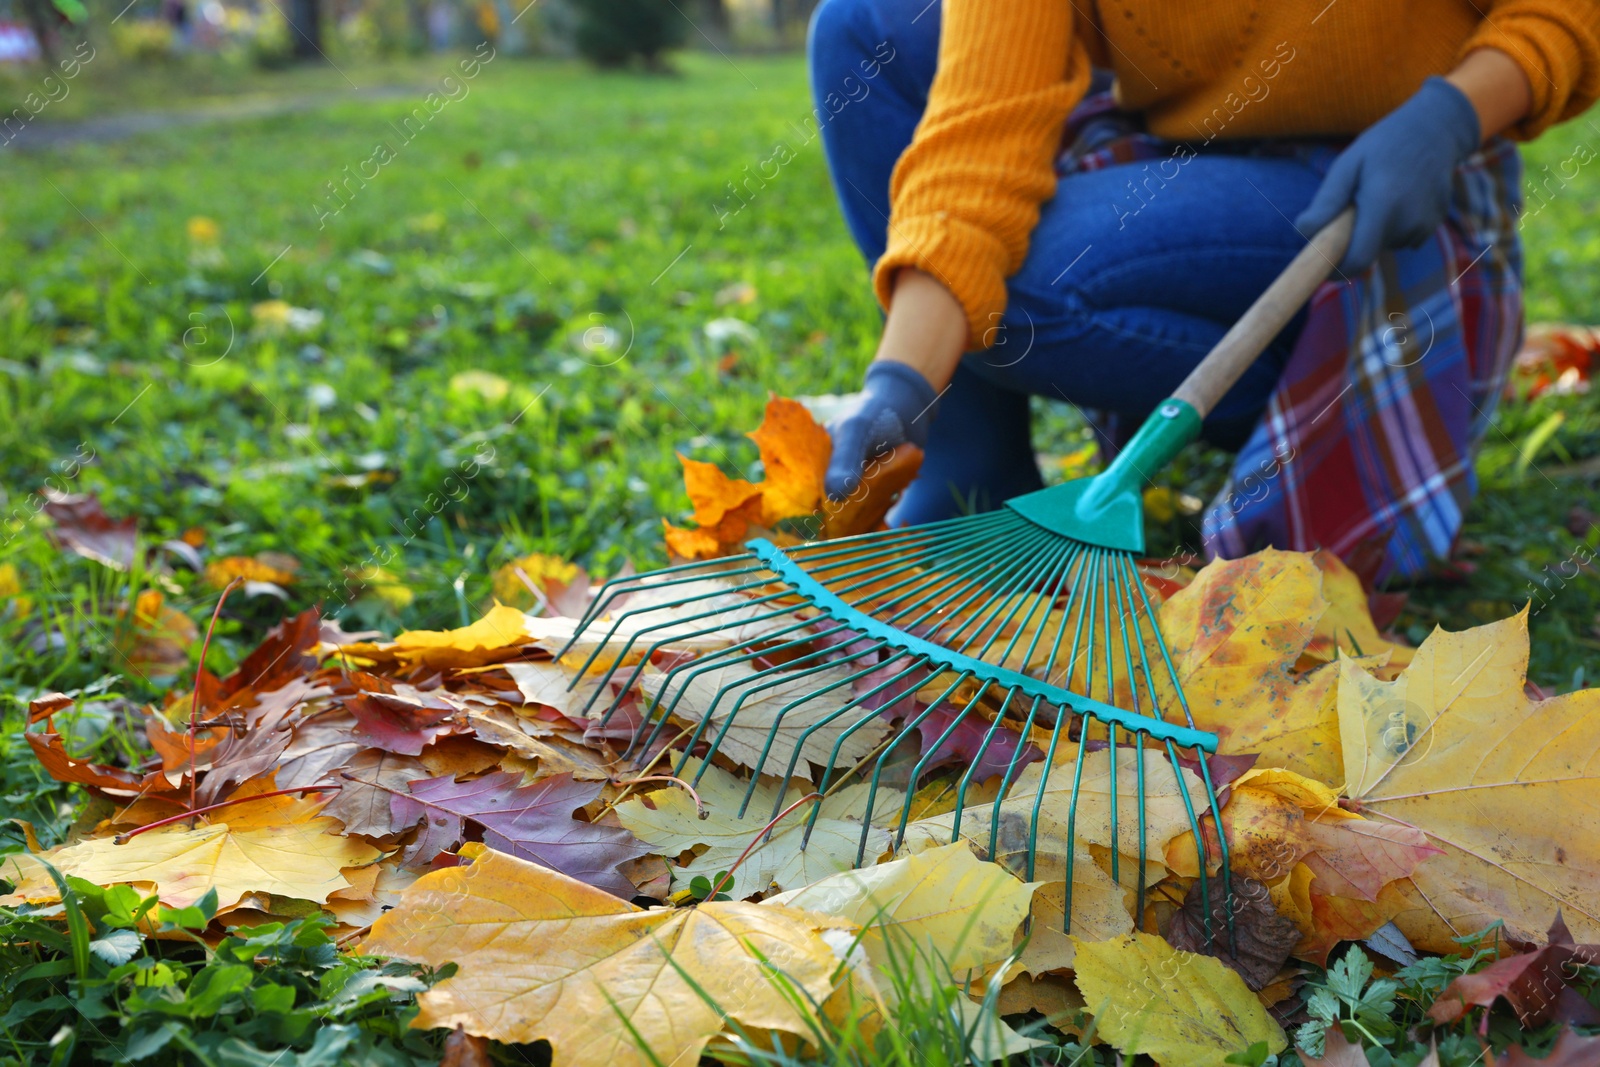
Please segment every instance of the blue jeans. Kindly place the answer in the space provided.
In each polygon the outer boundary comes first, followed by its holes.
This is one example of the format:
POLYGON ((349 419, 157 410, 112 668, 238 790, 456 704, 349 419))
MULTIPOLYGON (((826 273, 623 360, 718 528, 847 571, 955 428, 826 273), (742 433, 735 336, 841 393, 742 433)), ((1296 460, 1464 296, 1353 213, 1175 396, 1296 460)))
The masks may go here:
MULTIPOLYGON (((940 404, 920 475, 894 513, 896 524, 919 523, 986 508, 1043 485, 1031 446, 1029 396, 1041 396, 1115 414, 1136 424, 1167 397, 1305 243, 1290 221, 1309 203, 1322 178, 1315 169, 1295 159, 1234 155, 1212 146, 1187 159, 1171 180, 1150 179, 1142 164, 1068 174, 1042 209, 1024 264, 1008 281, 1008 306, 989 350, 966 354, 940 404)), ((823 0, 814 15, 809 42, 811 76, 825 151, 846 224, 870 266, 885 251, 891 174, 924 109, 936 66, 940 10, 937 0, 823 0)), ((1257 421, 1288 358, 1301 321, 1292 322, 1204 421, 1203 437, 1222 448, 1240 448, 1257 421)))

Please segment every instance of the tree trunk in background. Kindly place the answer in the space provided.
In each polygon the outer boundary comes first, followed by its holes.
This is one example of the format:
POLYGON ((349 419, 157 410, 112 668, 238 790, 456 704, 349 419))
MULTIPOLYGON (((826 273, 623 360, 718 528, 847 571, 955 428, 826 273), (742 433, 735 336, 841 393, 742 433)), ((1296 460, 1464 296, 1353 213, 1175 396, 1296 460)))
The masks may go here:
POLYGON ((726 0, 699 0, 698 7, 694 9, 697 20, 697 28, 719 48, 730 46, 732 42, 731 19, 726 0))
POLYGON ((319 0, 289 0, 287 11, 291 41, 292 53, 297 59, 322 58, 321 13, 319 0))
POLYGON ((53 8, 48 0, 22 0, 22 6, 29 25, 38 41, 41 59, 46 66, 53 68, 56 62, 53 31, 54 25, 59 21, 53 8))

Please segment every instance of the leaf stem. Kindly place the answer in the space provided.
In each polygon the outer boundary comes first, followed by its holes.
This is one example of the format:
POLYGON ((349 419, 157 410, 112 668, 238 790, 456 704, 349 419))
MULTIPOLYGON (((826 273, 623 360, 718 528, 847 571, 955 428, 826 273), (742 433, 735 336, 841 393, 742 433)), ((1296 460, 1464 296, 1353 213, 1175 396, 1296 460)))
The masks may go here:
POLYGON ((147 831, 231 806, 257 800, 286 795, 337 790, 343 787, 337 784, 324 783, 315 785, 287 788, 227 800, 207 806, 186 811, 146 824, 128 832, 116 835, 113 839, 114 843, 120 845, 147 831))
POLYGON ((815 801, 819 802, 824 799, 823 794, 814 791, 795 800, 757 832, 736 862, 722 874, 707 896, 706 900, 714 900, 724 885, 730 882, 733 874, 746 859, 770 830, 789 814, 807 802, 815 801))
POLYGON ((206 660, 214 630, 227 596, 243 581, 242 577, 234 576, 221 591, 205 636, 196 672, 192 695, 189 731, 190 784, 189 815, 196 814, 198 772, 197 767, 197 723, 201 681, 206 670, 206 660))
POLYGON ((620 786, 626 786, 649 781, 661 781, 675 784, 686 790, 694 799, 696 805, 698 818, 703 821, 707 819, 710 813, 698 793, 691 784, 681 778, 668 774, 646 775, 616 782, 620 786))

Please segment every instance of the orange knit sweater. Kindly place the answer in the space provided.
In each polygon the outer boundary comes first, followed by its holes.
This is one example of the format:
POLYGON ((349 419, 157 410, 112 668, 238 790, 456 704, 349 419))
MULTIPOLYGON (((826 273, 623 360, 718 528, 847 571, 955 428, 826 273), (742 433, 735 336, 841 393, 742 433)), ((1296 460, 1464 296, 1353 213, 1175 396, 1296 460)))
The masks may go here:
POLYGON ((1587 108, 1600 94, 1600 0, 944 0, 938 67, 925 114, 893 174, 888 245, 873 274, 878 297, 887 308, 898 268, 915 266, 944 281, 966 309, 972 348, 981 348, 1006 305, 1005 279, 1022 264, 1041 204, 1055 193, 1054 160, 1064 119, 1084 94, 1092 66, 1113 70, 1121 104, 1144 113, 1152 133, 1179 141, 1355 134, 1403 102, 1427 76, 1446 73, 1474 48, 1497 47, 1522 65, 1532 87, 1532 111, 1510 134, 1525 140, 1587 108))

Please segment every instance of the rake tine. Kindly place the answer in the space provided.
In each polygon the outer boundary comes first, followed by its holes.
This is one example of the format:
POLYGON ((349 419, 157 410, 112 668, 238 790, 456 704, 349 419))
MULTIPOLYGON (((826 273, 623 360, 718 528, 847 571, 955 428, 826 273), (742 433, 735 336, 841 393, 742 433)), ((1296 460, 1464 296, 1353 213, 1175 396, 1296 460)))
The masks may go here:
MULTIPOLYGON (((817 788, 817 792, 827 793, 837 764, 838 756, 846 738, 862 728, 870 719, 865 719, 845 729, 835 742, 831 751, 820 783, 817 788)), ((969 671, 964 670, 957 673, 955 678, 931 705, 936 706, 941 703, 967 678, 972 676, 969 671)), ((797 746, 796 755, 803 749, 805 740, 822 725, 844 713, 842 708, 840 713, 809 728, 803 733, 800 742, 797 746)), ((805 834, 802 840, 802 848, 808 841, 817 817, 815 809, 807 820, 805 834)), ((868 695, 864 694, 850 703, 857 704, 864 702, 868 695)), ((913 667, 900 675, 909 674, 913 667)), ((893 680, 883 685, 892 684, 893 680)))
MULTIPOLYGON (((812 618, 802 618, 795 622, 770 633, 752 637, 677 664, 664 672, 661 685, 642 715, 642 720, 651 720, 659 709, 663 694, 671 689, 680 671, 691 670, 690 679, 710 670, 722 668, 812 642, 848 629, 843 623, 821 632, 804 635, 771 647, 754 647, 767 641, 815 625, 817 620, 812 618)), ((676 707, 677 697, 667 711, 668 717, 676 707)))
MULTIPOLYGON (((611 627, 586 660, 578 673, 578 678, 585 676, 601 651, 609 646, 619 630, 628 619, 703 601, 714 600, 725 593, 732 594, 773 584, 770 578, 757 582, 747 583, 711 594, 703 594, 668 603, 630 610, 613 621, 611 627)), ((621 664, 639 637, 646 633, 726 612, 726 607, 713 607, 697 614, 679 619, 670 619, 635 631, 629 636, 604 675, 606 682, 621 664)), ((692 637, 717 632, 728 627, 726 623, 708 628, 695 634, 679 634, 670 636, 674 640, 686 640, 692 637)), ((764 603, 791 595, 785 590, 750 600, 749 605, 764 603)), ((582 713, 586 716, 597 694, 585 703, 582 713)), ((631 681, 624 689, 631 687, 631 681)))
MULTIPOLYGON (((884 595, 912 582, 910 578, 887 588, 875 591, 872 598, 876 612, 885 612, 922 589, 928 590, 920 599, 887 616, 885 621, 908 630, 918 625, 937 609, 933 609, 910 623, 901 624, 897 621, 921 607, 929 599, 943 592, 954 595, 948 586, 940 587, 946 580, 944 573, 931 573, 920 576, 920 588, 915 587, 887 600, 883 599, 884 595)), ((947 564, 963 564, 969 560, 980 559, 993 554, 995 548, 991 543, 981 541, 946 561, 947 564)), ((970 577, 954 587, 956 591, 978 585, 973 597, 981 592, 984 575, 978 574, 970 577)), ((871 584, 869 580, 835 591, 842 597, 862 585, 871 584)))
MULTIPOLYGON (((1077 808, 1077 801, 1081 791, 1082 774, 1087 747, 1086 729, 1081 733, 1075 764, 1072 797, 1068 810, 1068 821, 1066 837, 1065 888, 1063 914, 1063 932, 1070 932, 1071 905, 1073 888, 1073 873, 1076 840, 1075 827, 1077 808)), ((1044 790, 1042 781, 1040 792, 1042 798, 1044 790)))
MULTIPOLYGON (((685 749, 685 760, 689 751, 696 744, 714 717, 717 705, 721 703, 725 694, 734 689, 742 690, 725 718, 721 728, 711 745, 713 751, 719 748, 744 702, 751 696, 783 684, 791 679, 785 676, 765 680, 774 673, 793 674, 785 669, 793 664, 787 664, 764 669, 749 677, 725 684, 718 689, 705 713, 700 719, 685 749)), ((856 675, 851 675, 789 703, 777 713, 775 720, 781 720, 781 716, 794 707, 810 702, 825 693, 852 680, 856 675)), ((874 654, 888 643, 880 641, 875 645, 861 652, 849 655, 844 662, 874 654)), ((775 721, 775 726, 761 759, 753 770, 759 775, 778 725, 775 721)), ((826 655, 831 649, 824 648, 808 654, 804 659, 826 655)), ((876 664, 870 664, 857 673, 863 677, 876 668, 876 664)), ((696 784, 704 770, 703 766, 694 779, 696 784)), ((673 708, 677 705, 675 697, 673 708)))
MULTIPOLYGON (((727 613, 725 608, 713 607, 699 613, 675 619, 669 619, 638 630, 629 635, 612 666, 605 673, 604 678, 608 681, 642 636, 664 629, 668 631, 650 645, 621 687, 621 692, 626 693, 637 681, 644 668, 655 654, 668 645, 723 632, 734 626, 748 626, 795 614, 791 607, 782 607, 751 618, 741 618, 732 623, 725 621, 685 633, 674 632, 675 627, 727 613)), ((754 607, 790 597, 790 593, 783 591, 749 599, 745 604, 754 607)), ((581 714, 586 716, 599 694, 598 689, 584 705, 581 714)), ((702 596, 696 600, 710 599, 702 596)))
POLYGON ((764 569, 759 563, 732 571, 718 571, 712 564, 735 562, 740 558, 753 558, 747 553, 739 557, 731 557, 727 560, 704 561, 682 564, 645 575, 632 575, 608 580, 596 594, 575 626, 573 635, 554 658, 559 660, 567 654, 590 623, 602 615, 605 607, 631 585, 636 591, 708 580, 705 575, 697 574, 664 582, 648 581, 661 575, 693 570, 726 576, 730 574, 751 573, 764 569))
MULTIPOLYGON (((1115 587, 1117 591, 1119 615, 1123 615, 1124 625, 1120 627, 1123 656, 1127 671, 1132 710, 1136 714, 1142 714, 1138 683, 1128 631, 1130 625, 1134 628, 1140 652, 1139 657, 1148 681, 1148 664, 1143 652, 1142 634, 1132 593, 1122 572, 1132 564, 1125 556, 1119 556, 1116 561, 1115 587)), ((1147 830, 1146 821, 1146 784, 1143 739, 1136 737, 1135 761, 1136 765, 1136 793, 1138 812, 1138 865, 1136 898, 1138 915, 1143 916, 1146 885, 1147 830)), ((1150 702, 1154 706, 1154 688, 1149 690, 1150 702)))
MULTIPOLYGON (((801 755, 807 742, 813 733, 863 704, 874 696, 924 667, 928 661, 927 657, 907 652, 902 652, 871 669, 884 667, 901 657, 910 657, 909 663, 897 674, 866 692, 855 696, 836 712, 814 724, 802 733, 798 740, 783 778, 786 783, 793 779, 801 755)), ((780 717, 800 702, 794 702, 779 711, 780 717)), ((745 803, 749 801, 751 793, 747 791, 745 803)), ((776 736, 776 723, 771 735, 776 736)), ((859 674, 851 677, 857 678, 865 675, 859 674)), ((825 784, 818 792, 825 791, 825 784)), ((836 688, 841 682, 829 688, 836 688)), ((775 807, 774 818, 777 812, 775 807)))
MULTIPOLYGON (((1230 856, 1228 844, 1217 808, 1217 797, 1209 770, 1208 753, 1201 749, 1195 749, 1196 755, 1218 832, 1219 858, 1225 898, 1231 951, 1236 951, 1236 927, 1232 896, 1230 856)), ((1194 722, 1183 688, 1179 680, 1142 581, 1136 581, 1135 586, 1138 590, 1147 615, 1151 621, 1152 634, 1160 651, 1175 693, 1183 712, 1186 725, 1193 726, 1194 722)), ((1205 883, 1208 848, 1195 820, 1194 825, 1202 886, 1202 898, 1205 909, 1207 938, 1212 937, 1208 890, 1205 883)), ((1188 802, 1187 790, 1183 790, 1186 806, 1188 802)), ((1152 680, 1151 687, 1153 701, 1154 686, 1152 680)), ((1174 763, 1175 774, 1180 768, 1174 763)))
MULTIPOLYGON (((941 637, 941 643, 952 647, 957 651, 965 652, 982 634, 991 620, 1003 610, 1007 600, 1018 591, 1029 587, 1043 568, 1047 568, 1053 559, 1029 570, 1027 556, 1037 547, 1048 544, 1048 539, 1040 539, 1039 544, 1029 543, 1018 556, 1009 569, 996 577, 995 585, 1005 582, 988 606, 970 616, 955 630, 941 637), (977 624, 968 637, 959 644, 955 643, 957 637, 975 623, 977 624)), ((999 635, 995 634, 984 647, 985 651, 999 635)), ((936 627, 933 633, 938 634, 940 628, 936 627)), ((965 610, 965 601, 960 610, 965 610)))
MULTIPOLYGON (((936 752, 975 708, 991 684, 987 680, 974 696, 930 745, 913 767, 910 776, 910 783, 896 833, 894 844, 896 851, 902 845, 915 795, 916 784, 920 779, 927 763, 936 752)), ((905 727, 907 733, 916 728, 935 709, 936 705, 930 706, 905 727)), ((1013 690, 1007 689, 1008 699, 1013 690)))
MULTIPOLYGON (((1045 615, 1033 632, 1027 648, 1023 654, 1020 667, 1025 671, 1035 652, 1048 624, 1050 608, 1059 598, 1064 587, 1075 557, 1083 546, 1076 544, 1068 545, 1064 558, 1059 558, 1055 564, 1055 582, 1047 598, 1042 592, 1034 598, 1033 604, 1023 622, 1014 633, 999 657, 1001 663, 1008 663, 1022 634, 1032 622, 1034 612, 1042 606, 1045 610, 1045 615)), ((1045 676, 1049 674, 1047 665, 1045 676)))
MULTIPOLYGON (((871 827, 871 817, 882 773, 889 756, 898 745, 910 737, 913 730, 934 711, 938 704, 931 704, 898 734, 874 761, 875 768, 871 777, 856 861, 858 867, 864 862, 866 846, 871 827)), ((903 833, 915 787, 916 776, 914 772, 905 795, 899 834, 903 833)), ((967 705, 967 711, 974 707, 987 691, 991 683, 985 679, 967 705)))

